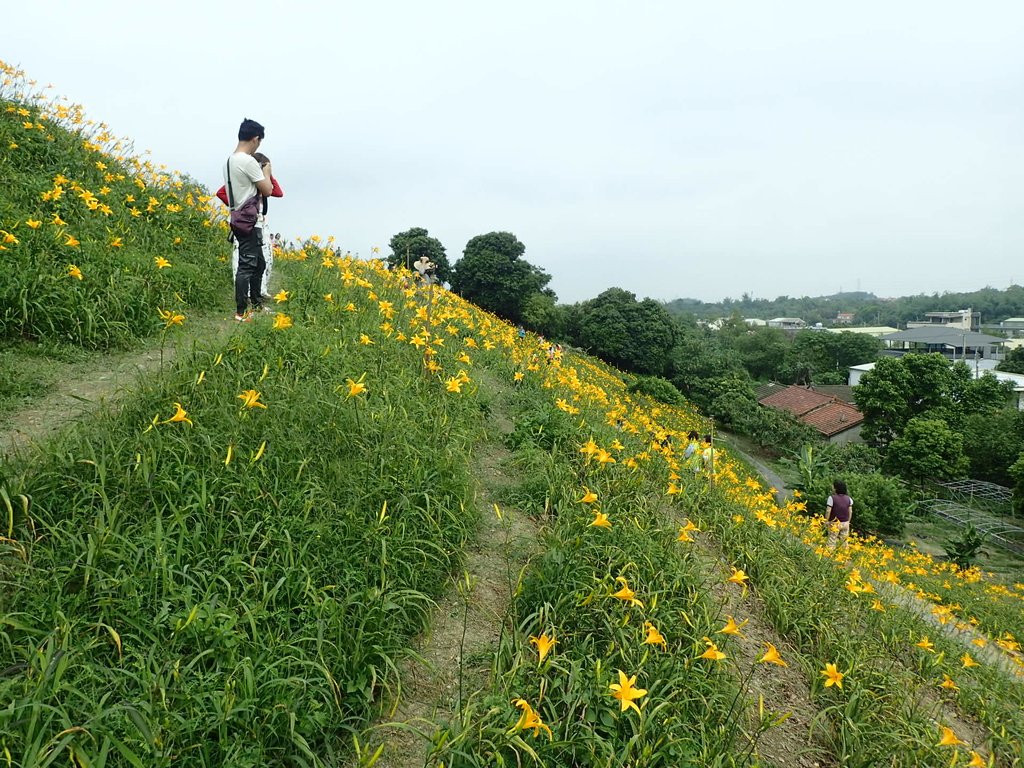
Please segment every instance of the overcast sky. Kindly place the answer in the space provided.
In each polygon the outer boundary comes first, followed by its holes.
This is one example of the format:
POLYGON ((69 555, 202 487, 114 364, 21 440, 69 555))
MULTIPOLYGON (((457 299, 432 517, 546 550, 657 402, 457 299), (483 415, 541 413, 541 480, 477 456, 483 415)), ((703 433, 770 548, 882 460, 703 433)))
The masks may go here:
POLYGON ((1 58, 47 83, 160 161, 217 188, 241 118, 254 117, 268 128, 264 146, 287 197, 270 205, 271 228, 289 237, 319 233, 364 256, 409 226, 427 227, 456 261, 470 237, 495 230, 512 231, 526 246, 526 259, 548 271, 561 302, 583 301, 614 285, 655 299, 799 296, 862 289, 884 296, 1024 283, 1024 4, 1018 0, 963 2, 893 0, 850 3, 565 0, 348 2, 90 2, 24 0, 5 8, 1 58))

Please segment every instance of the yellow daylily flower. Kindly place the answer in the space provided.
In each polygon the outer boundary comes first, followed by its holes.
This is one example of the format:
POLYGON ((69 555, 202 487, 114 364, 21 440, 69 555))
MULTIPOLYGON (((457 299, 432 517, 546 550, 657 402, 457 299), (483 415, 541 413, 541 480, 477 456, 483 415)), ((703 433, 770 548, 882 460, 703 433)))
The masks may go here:
POLYGON ((523 699, 518 699, 513 701, 516 707, 523 711, 513 729, 513 732, 519 732, 532 729, 534 738, 539 735, 540 730, 546 731, 550 739, 554 739, 551 730, 547 725, 543 723, 539 716, 533 709, 528 702, 523 699))
POLYGON ((707 637, 704 637, 703 640, 708 647, 704 652, 696 658, 716 661, 720 661, 726 659, 727 655, 718 648, 716 644, 707 637))
POLYGON ((77 265, 73 264, 69 264, 67 267, 67 272, 68 276, 76 279, 80 281, 84 280, 84 276, 81 270, 77 265))
POLYGON ((529 636, 529 643, 536 647, 540 662, 542 662, 552 648, 558 641, 552 636, 548 636, 545 632, 538 636, 529 636))
POLYGON ((742 569, 737 569, 733 566, 732 573, 727 580, 727 582, 739 584, 745 586, 748 579, 748 577, 742 569))
POLYGON ((171 262, 167 259, 163 257, 154 257, 154 261, 155 265, 158 269, 170 268, 172 266, 171 262))
POLYGON ((158 309, 158 313, 165 323, 165 328, 169 328, 173 325, 182 325, 185 319, 184 314, 158 309))
POLYGON ((627 602, 634 606, 643 608, 643 603, 636 598, 636 593, 629 587, 627 579, 622 576, 616 577, 616 582, 622 585, 620 589, 611 595, 611 597, 627 602))
POLYGON ((960 659, 964 668, 968 668, 977 666, 981 666, 970 656, 970 654, 965 652, 960 659))
POLYGON ((647 690, 635 687, 637 676, 628 677, 619 669, 618 674, 619 682, 610 684, 609 688, 612 692, 613 697, 620 702, 622 713, 630 708, 635 709, 639 715, 641 711, 635 702, 647 694, 647 690))
POLYGON ((952 729, 946 726, 940 726, 941 736, 937 746, 952 746, 954 747, 967 744, 967 743, 958 738, 952 729))
POLYGON ((775 646, 771 643, 766 642, 767 650, 765 654, 758 659, 758 662, 763 663, 769 663, 785 667, 789 664, 783 660, 775 646))
POLYGON ((348 386, 348 390, 347 397, 349 398, 357 396, 367 391, 367 386, 362 382, 362 378, 358 381, 354 381, 350 378, 346 378, 346 383, 348 386))
POLYGON ((733 616, 728 615, 726 625, 721 629, 717 631, 722 634, 743 636, 741 630, 749 621, 749 619, 744 619, 741 623, 737 624, 733 616))
POLYGON ((187 411, 184 410, 181 404, 182 403, 174 402, 175 412, 172 416, 164 421, 160 422, 161 424, 174 423, 187 423, 193 426, 193 422, 187 417, 187 411))
POLYGON ((277 313, 272 327, 276 330, 284 330, 293 327, 293 322, 292 318, 285 314, 281 313, 277 313))
POLYGON ((955 682, 950 678, 948 674, 944 674, 944 678, 943 682, 939 684, 939 688, 940 687, 951 690, 957 691, 960 689, 955 682))
POLYGON ((593 503, 598 501, 598 494, 586 488, 583 497, 579 501, 580 503, 589 504, 593 503))
POLYGON ((265 404, 259 401, 260 393, 253 389, 249 389, 238 395, 237 398, 243 401, 242 407, 246 409, 259 408, 268 408, 265 404))
POLYGON ((643 644, 652 645, 660 645, 663 649, 667 649, 667 643, 664 637, 651 621, 644 621, 644 631, 647 633, 643 644))
POLYGON ((274 298, 277 303, 283 303, 289 300, 289 294, 286 290, 282 290, 275 294, 274 298))
POLYGON ((934 645, 926 635, 917 643, 915 643, 915 646, 932 653, 934 653, 934 645))
POLYGON ((824 669, 819 673, 826 678, 824 685, 826 688, 834 685, 841 689, 842 687, 842 681, 846 673, 839 672, 835 663, 827 663, 824 669))

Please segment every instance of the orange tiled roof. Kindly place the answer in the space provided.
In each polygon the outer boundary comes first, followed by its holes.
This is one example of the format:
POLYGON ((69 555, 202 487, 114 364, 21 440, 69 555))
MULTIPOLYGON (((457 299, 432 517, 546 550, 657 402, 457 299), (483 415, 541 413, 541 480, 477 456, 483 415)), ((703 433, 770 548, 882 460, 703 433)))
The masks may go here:
POLYGON ((815 428, 825 436, 830 437, 864 422, 864 416, 853 406, 839 401, 835 401, 803 415, 800 420, 804 423, 815 428))
POLYGON ((811 411, 832 402, 833 398, 796 385, 791 385, 783 390, 767 396, 760 400, 761 404, 789 412, 798 418, 811 411))
POLYGON ((825 436, 830 437, 853 427, 863 422, 863 416, 854 406, 822 393, 796 385, 792 385, 764 397, 758 401, 763 405, 790 412, 800 421, 814 428, 825 436))

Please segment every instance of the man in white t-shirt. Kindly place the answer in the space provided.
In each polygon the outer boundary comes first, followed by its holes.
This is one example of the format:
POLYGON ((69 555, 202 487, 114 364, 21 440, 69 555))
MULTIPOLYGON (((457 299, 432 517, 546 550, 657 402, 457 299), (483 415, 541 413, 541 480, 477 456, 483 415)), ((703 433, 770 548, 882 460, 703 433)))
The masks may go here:
MULTIPOLYGON (((270 195, 273 189, 271 178, 271 167, 269 162, 262 168, 253 155, 259 148, 265 135, 264 126, 247 118, 241 123, 238 134, 238 144, 234 152, 228 159, 223 170, 225 184, 228 188, 229 205, 232 210, 238 209, 247 200, 257 194, 270 195)), ((254 227, 251 233, 245 236, 236 236, 239 251, 238 268, 235 279, 236 320, 243 321, 249 319, 248 311, 250 302, 254 311, 262 310, 262 298, 261 283, 266 264, 263 252, 263 232, 261 227, 254 227)))

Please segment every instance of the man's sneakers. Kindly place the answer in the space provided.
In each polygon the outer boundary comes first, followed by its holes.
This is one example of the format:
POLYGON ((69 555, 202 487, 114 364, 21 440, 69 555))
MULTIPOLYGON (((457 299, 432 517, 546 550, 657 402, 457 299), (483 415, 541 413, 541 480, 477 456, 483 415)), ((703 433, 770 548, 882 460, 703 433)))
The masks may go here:
POLYGON ((273 313, 274 311, 270 306, 264 305, 259 306, 255 306, 241 314, 237 313, 234 315, 234 319, 239 322, 251 322, 255 316, 260 313, 273 313))

